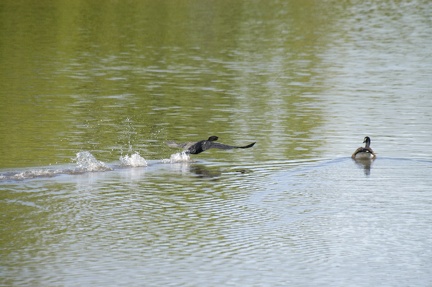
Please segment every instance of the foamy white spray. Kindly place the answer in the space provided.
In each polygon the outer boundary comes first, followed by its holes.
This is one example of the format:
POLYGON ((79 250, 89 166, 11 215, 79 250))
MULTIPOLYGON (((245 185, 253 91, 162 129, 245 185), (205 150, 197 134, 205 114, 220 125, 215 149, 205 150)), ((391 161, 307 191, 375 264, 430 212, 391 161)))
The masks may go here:
POLYGON ((81 151, 83 152, 78 152, 75 159, 74 160, 77 164, 79 169, 86 171, 102 171, 111 170, 111 168, 107 166, 104 162, 100 161, 97 160, 90 152, 86 151, 81 151))
POLYGON ((146 160, 142 157, 141 158, 140 154, 137 152, 130 156, 128 155, 122 156, 121 155, 119 159, 121 163, 121 165, 125 166, 138 167, 147 166, 147 164, 146 160))
POLYGON ((170 158, 171 159, 163 159, 162 162, 165 163, 171 163, 186 162, 190 162, 191 160, 189 153, 183 151, 183 152, 176 153, 171 155, 170 158))

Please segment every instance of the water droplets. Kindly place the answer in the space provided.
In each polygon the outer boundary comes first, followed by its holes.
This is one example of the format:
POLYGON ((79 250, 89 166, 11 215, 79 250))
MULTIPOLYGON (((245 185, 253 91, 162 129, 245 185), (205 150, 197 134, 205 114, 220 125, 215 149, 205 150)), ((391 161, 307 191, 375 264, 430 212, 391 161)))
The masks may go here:
POLYGON ((171 155, 170 158, 171 159, 163 159, 162 162, 165 163, 173 163, 186 162, 190 162, 191 160, 189 153, 188 153, 184 151, 182 152, 176 153, 171 155))
POLYGON ((137 152, 130 156, 128 155, 122 156, 121 155, 119 159, 121 163, 121 165, 126 166, 136 167, 140 167, 147 166, 148 165, 146 160, 142 157, 141 158, 140 154, 137 152))
POLYGON ((92 172, 95 171, 104 171, 111 170, 111 168, 103 162, 96 159, 90 152, 86 151, 76 153, 76 158, 73 159, 77 164, 79 170, 92 172))

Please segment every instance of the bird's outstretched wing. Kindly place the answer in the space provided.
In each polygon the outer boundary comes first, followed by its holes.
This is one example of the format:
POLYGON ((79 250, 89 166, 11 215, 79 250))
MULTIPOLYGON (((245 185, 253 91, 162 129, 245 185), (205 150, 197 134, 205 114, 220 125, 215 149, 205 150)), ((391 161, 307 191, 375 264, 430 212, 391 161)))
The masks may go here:
POLYGON ((167 141, 166 143, 169 147, 176 148, 180 148, 192 154, 198 154, 204 151, 209 149, 214 148, 225 150, 231 149, 242 148, 242 149, 247 148, 254 146, 255 142, 244 146, 233 146, 219 143, 215 142, 218 138, 213 136, 208 139, 210 140, 202 140, 198 142, 192 142, 182 143, 180 144, 173 141, 167 141))
POLYGON ((196 143, 196 142, 177 143, 173 141, 167 141, 166 143, 169 147, 174 148, 181 148, 185 150, 189 149, 190 147, 196 143))
POLYGON ((215 142, 212 142, 210 148, 216 148, 225 150, 229 149, 242 148, 250 148, 250 147, 254 146, 255 142, 244 146, 235 146, 227 145, 215 142))

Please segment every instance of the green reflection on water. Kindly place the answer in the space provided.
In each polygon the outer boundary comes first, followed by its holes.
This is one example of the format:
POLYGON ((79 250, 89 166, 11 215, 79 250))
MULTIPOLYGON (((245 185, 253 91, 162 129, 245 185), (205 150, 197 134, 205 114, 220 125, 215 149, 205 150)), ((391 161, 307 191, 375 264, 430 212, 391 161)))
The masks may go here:
MULTIPOLYGON (((0 132, 2 139, 0 167, 32 166, 68 162, 78 150, 89 150, 105 161, 118 159, 119 154, 132 148, 151 158, 165 158, 172 152, 161 146, 166 139, 184 140, 205 138, 211 134, 219 135, 227 142, 258 141, 260 150, 267 151, 277 146, 282 157, 309 157, 308 153, 318 144, 310 140, 312 130, 317 128, 322 121, 321 110, 313 103, 323 86, 317 67, 320 63, 319 52, 326 47, 326 32, 332 28, 332 18, 321 16, 321 9, 329 9, 319 1, 270 2, 228 1, 136 1, 117 2, 95 1, 43 1, 24 3, 13 1, 1 1, 0 92, 4 103, 0 106, 2 123, 0 132)), ((275 154, 264 152, 250 157, 257 159, 274 158, 275 154)))

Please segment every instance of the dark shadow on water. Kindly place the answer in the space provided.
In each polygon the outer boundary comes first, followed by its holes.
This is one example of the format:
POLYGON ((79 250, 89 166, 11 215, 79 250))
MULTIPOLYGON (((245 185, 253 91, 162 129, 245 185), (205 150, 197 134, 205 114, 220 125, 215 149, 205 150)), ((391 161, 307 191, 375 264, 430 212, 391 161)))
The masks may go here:
POLYGON ((221 176, 223 174, 231 173, 242 174, 251 173, 252 171, 251 169, 247 168, 237 167, 233 169, 224 167, 217 166, 213 166, 201 164, 193 164, 189 166, 189 171, 193 174, 200 178, 217 178, 221 176))
POLYGON ((196 175, 201 178, 215 178, 221 176, 222 172, 219 168, 211 167, 206 166, 201 164, 195 164, 190 166, 190 172, 196 175))

